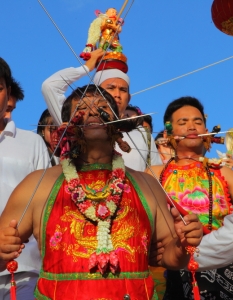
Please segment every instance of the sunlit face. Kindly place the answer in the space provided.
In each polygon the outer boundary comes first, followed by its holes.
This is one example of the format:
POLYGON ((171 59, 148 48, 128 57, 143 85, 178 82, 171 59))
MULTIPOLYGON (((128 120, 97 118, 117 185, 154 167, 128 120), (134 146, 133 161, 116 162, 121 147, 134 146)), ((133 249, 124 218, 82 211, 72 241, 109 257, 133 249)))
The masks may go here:
POLYGON ((143 121, 143 127, 148 129, 149 132, 152 133, 152 129, 150 125, 150 124, 145 121, 143 121))
POLYGON ((192 147, 196 147, 202 145, 203 145, 202 138, 197 136, 199 135, 197 134, 202 134, 207 132, 202 114, 201 113, 197 108, 190 106, 184 106, 173 113, 172 117, 172 121, 173 135, 181 136, 186 138, 179 142, 179 146, 184 146, 192 148, 192 147))
POLYGON ((55 128, 57 127, 53 126, 53 121, 52 117, 48 117, 47 120, 47 124, 49 124, 45 126, 42 132, 43 134, 44 139, 47 144, 51 149, 51 134, 57 129, 55 128))
POLYGON ((110 78, 102 82, 100 86, 106 90, 109 94, 111 94, 115 101, 118 107, 120 117, 123 117, 125 110, 130 100, 129 88, 127 82, 124 80, 120 78, 110 78))
POLYGON ((76 108, 77 108, 76 116, 80 112, 84 112, 83 119, 83 125, 82 129, 86 139, 106 139, 107 137, 106 128, 107 128, 100 116, 98 109, 100 109, 104 111, 108 114, 109 114, 110 120, 114 119, 112 111, 108 102, 102 97, 98 95, 94 97, 94 96, 90 95, 89 97, 88 95, 81 100, 74 100, 72 101, 72 105, 71 116, 76 108))
POLYGON ((129 118, 134 117, 139 115, 135 112, 136 111, 131 110, 125 110, 124 115, 125 118, 129 118))
POLYGON ((0 119, 3 119, 5 115, 5 112, 7 108, 7 104, 10 93, 10 87, 7 88, 6 85, 5 80, 4 78, 0 78, 0 119))
POLYGON ((7 103, 7 110, 6 110, 4 118, 6 118, 11 119, 13 110, 16 108, 16 98, 12 96, 10 96, 7 103))

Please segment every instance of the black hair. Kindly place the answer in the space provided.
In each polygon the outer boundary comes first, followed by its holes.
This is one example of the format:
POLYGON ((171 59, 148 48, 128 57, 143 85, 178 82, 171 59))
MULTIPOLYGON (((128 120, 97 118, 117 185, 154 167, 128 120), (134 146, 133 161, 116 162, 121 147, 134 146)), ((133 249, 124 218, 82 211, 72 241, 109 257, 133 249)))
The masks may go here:
POLYGON ((135 112, 138 116, 141 115, 142 115, 141 109, 137 106, 134 106, 130 104, 128 104, 126 108, 126 110, 130 110, 135 112))
MULTIPOLYGON (((156 139, 163 138, 163 135, 164 131, 162 130, 155 136, 154 140, 155 142, 158 140, 156 139)), ((155 143, 157 150, 158 148, 158 147, 157 143, 155 143)))
MULTIPOLYGON (((37 134, 41 136, 44 141, 46 145, 48 150, 49 156, 51 158, 53 153, 52 152, 50 148, 50 146, 48 142, 46 141, 44 136, 43 133, 44 130, 46 125, 53 125, 53 123, 49 123, 49 118, 51 118, 51 115, 48 109, 44 110, 38 122, 37 130, 37 134)), ((53 158, 52 157, 51 164, 52 166, 56 165, 55 159, 53 158)))
POLYGON ((0 78, 4 78, 6 85, 7 89, 11 84, 11 70, 9 66, 4 59, 0 57, 0 78))
MULTIPOLYGON (((134 106, 130 104, 128 104, 126 108, 126 110, 129 110, 135 112, 137 116, 143 115, 142 114, 141 110, 138 106, 134 106)), ((135 122, 133 123, 135 123, 135 128, 139 126, 142 126, 143 122, 143 117, 138 118, 132 119, 131 123, 135 122)))
POLYGON ((87 86, 84 86, 80 88, 75 89, 67 98, 63 104, 61 113, 61 117, 63 122, 69 122, 71 115, 72 101, 74 100, 78 100, 82 98, 86 95, 89 96, 103 96, 109 104, 112 109, 117 117, 119 117, 119 114, 117 105, 114 99, 106 90, 99 86, 98 85, 98 90, 95 85, 91 85, 87 86), (84 94, 85 91, 85 95, 84 94))
POLYGON ((153 128, 152 117, 149 115, 147 115, 143 117, 143 121, 148 123, 150 125, 151 129, 151 133, 153 133, 153 128))
POLYGON ((163 120, 164 122, 164 124, 169 121, 172 122, 172 116, 174 112, 181 108, 185 106, 191 106, 197 108, 200 112, 203 118, 205 126, 206 124, 206 118, 204 112, 204 108, 200 101, 197 99, 193 97, 188 96, 186 97, 182 97, 175 100, 170 103, 167 108, 164 114, 163 120))
POLYGON ((11 91, 10 95, 14 97, 15 99, 16 97, 16 102, 20 100, 23 100, 24 98, 24 91, 21 86, 19 82, 17 82, 12 76, 11 81, 11 91))
POLYGON ((48 109, 45 109, 41 115, 41 116, 38 122, 37 130, 37 134, 39 134, 43 139, 43 134, 44 126, 47 125, 51 125, 49 124, 48 124, 48 120, 51 116, 51 114, 50 114, 48 109))

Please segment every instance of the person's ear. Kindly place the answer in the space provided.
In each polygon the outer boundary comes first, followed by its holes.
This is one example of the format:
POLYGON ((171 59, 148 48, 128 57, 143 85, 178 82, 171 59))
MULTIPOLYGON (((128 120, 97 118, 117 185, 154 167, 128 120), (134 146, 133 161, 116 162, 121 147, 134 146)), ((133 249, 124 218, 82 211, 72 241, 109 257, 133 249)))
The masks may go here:
POLYGON ((129 94, 128 103, 130 102, 131 98, 131 94, 129 94))

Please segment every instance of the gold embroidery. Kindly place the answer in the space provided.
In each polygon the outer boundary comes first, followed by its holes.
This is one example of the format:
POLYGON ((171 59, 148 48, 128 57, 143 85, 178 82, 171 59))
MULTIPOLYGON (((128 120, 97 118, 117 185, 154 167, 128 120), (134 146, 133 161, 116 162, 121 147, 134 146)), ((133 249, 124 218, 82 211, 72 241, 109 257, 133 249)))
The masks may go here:
POLYGON ((109 182, 106 183, 106 185, 104 181, 97 180, 99 181, 94 182, 91 184, 82 187, 86 195, 86 198, 95 201, 100 201, 105 199, 111 194, 109 186, 109 182))
POLYGON ((105 173, 102 171, 100 171, 97 176, 98 179, 103 179, 105 177, 105 173))
MULTIPOLYGON (((117 252, 123 251, 126 258, 131 262, 135 263, 135 256, 136 252, 141 253, 146 253, 145 248, 148 242, 147 233, 145 230, 142 235, 140 231, 140 225, 138 213, 136 209, 131 207, 131 200, 127 198, 123 198, 121 204, 121 208, 118 212, 116 218, 113 222, 112 231, 112 239, 113 245, 117 252), (141 240, 140 246, 129 244, 129 239, 134 237, 139 237, 141 240)), ((70 234, 74 236, 75 240, 75 243, 66 243, 62 240, 52 249, 65 251, 68 256, 72 256, 74 262, 78 262, 78 258, 89 258, 90 256, 95 250, 97 246, 96 231, 96 227, 91 222, 87 221, 83 215, 78 210, 74 211, 70 207, 66 206, 64 215, 61 216, 61 221, 68 222, 70 223, 70 234)), ((56 231, 58 227, 61 231, 60 225, 57 224, 56 231)), ((62 230, 65 232, 67 228, 62 230)))

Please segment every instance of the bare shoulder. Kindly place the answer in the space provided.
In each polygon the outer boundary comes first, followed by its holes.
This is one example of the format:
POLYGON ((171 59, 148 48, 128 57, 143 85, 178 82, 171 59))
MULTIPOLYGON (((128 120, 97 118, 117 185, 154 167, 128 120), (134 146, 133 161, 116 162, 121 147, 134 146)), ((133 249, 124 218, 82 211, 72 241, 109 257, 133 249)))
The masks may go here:
POLYGON ((147 168, 145 172, 149 174, 154 175, 155 175, 158 179, 164 167, 164 165, 153 165, 155 166, 151 166, 150 168, 147 168))
POLYGON ((232 200, 233 198, 233 170, 227 167, 222 167, 221 170, 221 174, 224 178, 226 181, 228 185, 229 190, 231 195, 232 200))
POLYGON ((162 202, 166 206, 165 194, 157 179, 155 178, 151 175, 144 172, 141 172, 130 169, 127 168, 127 170, 137 183, 144 196, 148 203, 153 214, 155 215, 156 213, 158 201, 159 198, 160 205, 162 202))
POLYGON ((52 187, 61 173, 62 171, 61 166, 56 166, 45 170, 38 170, 33 172, 26 176, 24 180, 22 180, 12 193, 10 197, 6 206, 5 211, 9 211, 7 209, 13 206, 18 209, 25 206, 33 194, 35 199, 45 197, 46 194, 52 187))

